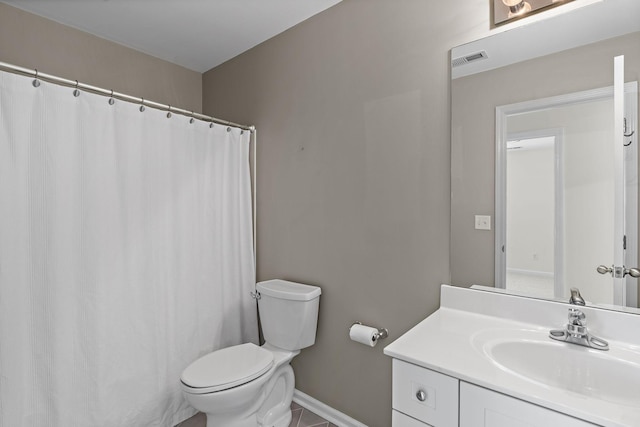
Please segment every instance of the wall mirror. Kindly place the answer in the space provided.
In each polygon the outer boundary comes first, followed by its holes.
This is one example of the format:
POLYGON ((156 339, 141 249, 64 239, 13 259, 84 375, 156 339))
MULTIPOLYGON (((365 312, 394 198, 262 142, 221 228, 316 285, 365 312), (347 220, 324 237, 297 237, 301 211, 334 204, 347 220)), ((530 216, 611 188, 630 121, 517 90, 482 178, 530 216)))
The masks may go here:
POLYGON ((565 14, 507 31, 452 49, 452 134, 451 267, 452 283, 458 285, 482 284, 530 296, 568 301, 569 287, 578 287, 589 303, 617 308, 638 306, 638 279, 598 273, 598 265, 638 267, 637 187, 637 84, 640 73, 640 3, 628 0, 615 0, 592 4, 565 14), (614 101, 614 58, 624 55, 624 71, 618 71, 620 101, 614 101), (491 230, 475 230, 474 215, 491 215, 491 230), (624 17, 619 13, 620 7, 628 12, 624 17), (614 257, 623 259, 616 265, 614 257), (615 109, 621 110, 616 119, 615 109))

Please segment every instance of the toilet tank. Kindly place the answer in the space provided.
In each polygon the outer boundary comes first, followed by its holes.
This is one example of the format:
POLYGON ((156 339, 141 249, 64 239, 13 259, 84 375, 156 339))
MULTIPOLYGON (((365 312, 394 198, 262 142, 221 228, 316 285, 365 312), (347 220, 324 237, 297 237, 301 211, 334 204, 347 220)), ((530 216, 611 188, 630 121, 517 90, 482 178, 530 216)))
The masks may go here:
POLYGON ((321 291, 319 287, 276 279, 257 283, 256 288, 260 295, 258 302, 261 323, 264 337, 266 342, 279 348, 291 351, 301 350, 314 344, 316 335, 319 301, 321 291))

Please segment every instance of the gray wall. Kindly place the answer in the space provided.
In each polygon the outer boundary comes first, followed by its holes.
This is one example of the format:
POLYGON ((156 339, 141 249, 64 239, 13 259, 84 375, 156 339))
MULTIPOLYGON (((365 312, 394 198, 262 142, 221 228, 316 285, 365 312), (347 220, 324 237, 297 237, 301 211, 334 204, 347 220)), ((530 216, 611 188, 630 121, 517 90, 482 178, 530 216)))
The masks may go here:
POLYGON ((321 285, 323 290, 317 345, 305 350, 293 361, 297 376, 297 388, 373 427, 390 425, 391 391, 391 362, 382 353, 383 347, 439 307, 439 283, 449 282, 450 176, 449 48, 487 33, 489 26, 489 3, 485 0, 450 0, 445 6, 440 2, 417 0, 347 0, 203 75, 199 74, 0 3, 0 60, 188 109, 202 110, 209 115, 258 126, 258 274, 260 280, 278 277, 321 285), (390 328, 391 338, 373 349, 349 341, 346 330, 354 320, 390 328))
POLYGON ((71 79, 154 101, 200 112, 202 106, 202 79, 201 74, 60 24, 37 16, 0 2, 0 61, 71 79))
POLYGON ((474 230, 474 214, 494 215, 495 191, 494 177, 495 157, 495 107, 525 101, 613 85, 613 57, 624 53, 626 70, 625 81, 640 81, 640 32, 628 35, 482 73, 454 80, 451 89, 452 108, 451 221, 451 280, 453 284, 467 286, 475 283, 494 286, 494 232, 474 230))
POLYGON ((488 30, 488 3, 483 0, 453 0, 446 3, 418 0, 347 0, 203 75, 204 113, 258 126, 258 279, 283 278, 322 286, 320 318, 316 345, 305 350, 293 361, 298 389, 370 426, 391 425, 391 360, 382 354, 382 348, 439 307, 439 284, 449 282, 450 136, 449 107, 449 48, 468 40, 472 32, 488 30), (355 320, 390 329, 391 338, 372 349, 348 340, 348 328, 355 320))

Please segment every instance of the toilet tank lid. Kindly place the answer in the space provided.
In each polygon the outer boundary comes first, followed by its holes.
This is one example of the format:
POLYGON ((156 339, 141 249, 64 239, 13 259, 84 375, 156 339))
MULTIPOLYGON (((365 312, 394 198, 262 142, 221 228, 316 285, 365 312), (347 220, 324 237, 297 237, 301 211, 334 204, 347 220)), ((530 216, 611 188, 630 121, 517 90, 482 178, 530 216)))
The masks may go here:
POLYGON ((260 282, 256 286, 257 291, 264 295, 287 300, 308 301, 318 297, 321 293, 321 288, 315 286, 302 284, 278 279, 260 282))

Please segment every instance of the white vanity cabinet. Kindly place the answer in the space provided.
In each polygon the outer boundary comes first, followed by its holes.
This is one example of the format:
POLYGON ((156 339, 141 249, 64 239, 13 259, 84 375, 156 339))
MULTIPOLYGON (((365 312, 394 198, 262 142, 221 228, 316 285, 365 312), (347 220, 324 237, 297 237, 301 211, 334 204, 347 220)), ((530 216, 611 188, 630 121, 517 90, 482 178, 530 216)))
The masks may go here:
POLYGON ((393 358, 393 389, 392 398, 393 404, 392 427, 401 427, 547 427, 552 426, 575 427, 587 427, 596 425, 518 399, 467 383, 446 375, 393 358))
POLYGON ((548 427, 552 426, 573 427, 592 427, 596 425, 508 396, 461 381, 460 386, 460 427, 548 427))
POLYGON ((392 427, 431 427, 430 425, 417 420, 406 415, 396 410, 392 410, 392 427))
POLYGON ((442 285, 440 308, 386 347, 383 352, 392 359, 393 372, 392 389, 392 427, 571 427, 640 427, 640 350, 640 316, 592 307, 584 307, 592 329, 610 341, 610 350, 605 352, 569 343, 562 343, 549 338, 549 330, 555 328, 548 319, 558 319, 561 325, 567 317, 567 304, 527 298, 490 291, 462 288, 442 285))

